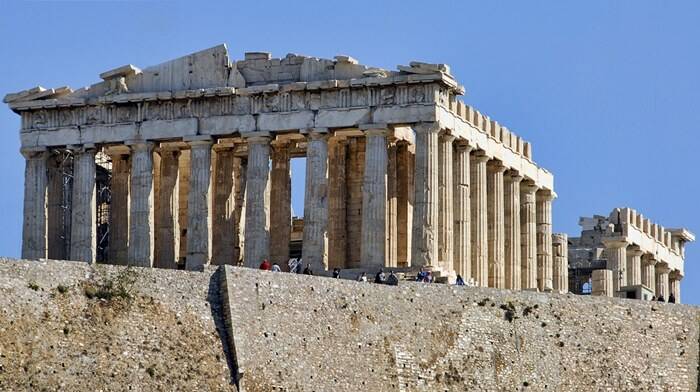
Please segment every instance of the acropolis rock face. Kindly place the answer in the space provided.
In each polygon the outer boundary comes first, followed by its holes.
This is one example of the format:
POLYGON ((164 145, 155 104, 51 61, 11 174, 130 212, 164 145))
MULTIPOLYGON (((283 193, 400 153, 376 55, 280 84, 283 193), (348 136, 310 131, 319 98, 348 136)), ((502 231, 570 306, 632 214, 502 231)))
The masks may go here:
POLYGON ((464 92, 446 65, 415 62, 392 71, 365 66, 345 55, 329 60, 291 54, 275 59, 265 52, 246 53, 243 59, 233 60, 224 44, 142 70, 130 64, 101 74, 102 81, 82 89, 39 87, 5 96, 5 102, 22 118, 20 137, 26 166, 23 256, 27 258, 66 258, 65 248, 75 260, 198 270, 209 264, 241 264, 256 268, 265 258, 284 265, 290 255, 291 201, 289 159, 306 156, 306 174, 302 258, 316 271, 343 267, 375 273, 379 268, 431 269, 436 275, 453 281, 457 275, 480 286, 515 289, 562 290, 553 284, 552 201, 555 196, 552 174, 535 164, 530 143, 459 99, 464 92), (73 178, 62 185, 63 192, 47 204, 48 178, 73 178), (67 220, 56 209, 73 211, 67 220), (54 165, 57 156, 71 157, 54 165), (99 199, 106 191, 110 199, 99 199))

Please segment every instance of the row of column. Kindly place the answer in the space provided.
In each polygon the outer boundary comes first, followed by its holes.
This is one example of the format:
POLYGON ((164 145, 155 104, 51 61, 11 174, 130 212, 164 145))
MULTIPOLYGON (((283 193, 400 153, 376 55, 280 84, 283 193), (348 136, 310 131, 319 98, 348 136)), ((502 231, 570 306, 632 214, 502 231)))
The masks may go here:
POLYGON ((611 239, 603 239, 607 259, 606 268, 612 272, 612 289, 611 296, 620 291, 621 287, 643 285, 650 289, 656 297, 663 296, 664 300, 668 301, 669 295, 673 294, 676 302, 680 304, 680 282, 684 276, 678 271, 670 269, 667 263, 655 259, 653 254, 646 253, 638 246, 630 244, 623 238, 615 238, 611 239))
POLYGON ((511 289, 565 290, 566 267, 557 269, 564 279, 553 280, 551 213, 552 192, 538 189, 531 181, 527 181, 516 171, 507 169, 500 161, 489 158, 482 150, 473 151, 471 146, 440 129, 436 124, 422 124, 416 127, 415 197, 413 228, 412 264, 418 266, 431 266, 444 272, 459 273, 464 279, 473 278, 477 285, 511 289))

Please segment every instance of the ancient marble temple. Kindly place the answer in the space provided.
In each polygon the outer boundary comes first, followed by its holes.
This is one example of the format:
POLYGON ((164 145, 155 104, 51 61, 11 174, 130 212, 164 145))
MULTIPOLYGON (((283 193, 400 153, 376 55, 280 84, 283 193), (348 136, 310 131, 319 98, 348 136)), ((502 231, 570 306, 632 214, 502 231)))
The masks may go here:
POLYGON ((442 276, 471 278, 482 287, 567 291, 567 259, 559 237, 552 236, 553 175, 533 162, 531 145, 501 124, 457 99, 464 91, 446 65, 415 62, 392 71, 364 66, 348 55, 330 60, 290 54, 274 59, 267 53, 246 53, 242 60, 230 60, 226 46, 222 45, 142 70, 129 64, 100 74, 102 81, 82 89, 38 87, 6 96, 4 100, 21 118, 21 150, 26 160, 22 254, 26 259, 52 258, 172 268, 198 269, 207 264, 241 263, 255 268, 265 257, 284 265, 290 254, 291 208, 290 158, 306 157, 302 256, 316 271, 338 268, 374 271, 381 267, 413 269, 427 266, 442 276))

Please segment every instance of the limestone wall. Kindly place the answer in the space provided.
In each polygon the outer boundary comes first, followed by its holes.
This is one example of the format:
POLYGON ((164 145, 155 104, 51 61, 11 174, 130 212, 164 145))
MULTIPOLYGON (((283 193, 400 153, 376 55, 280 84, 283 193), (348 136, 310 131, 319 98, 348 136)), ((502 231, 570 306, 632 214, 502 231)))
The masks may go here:
POLYGON ((219 313, 218 280, 211 269, 203 274, 172 270, 134 268, 133 300, 129 303, 121 299, 106 300, 86 297, 84 290, 86 284, 110 276, 114 279, 125 268, 112 266, 91 267, 84 263, 59 261, 40 262, 0 259, 0 391, 221 391, 234 390, 221 338, 214 323, 219 313))
POLYGON ((698 355, 698 313, 695 307, 611 299, 409 283, 396 287, 285 274, 268 273, 226 266, 227 294, 232 330, 243 391, 295 390, 336 391, 490 390, 574 391, 583 390, 648 391, 696 390, 698 355))
POLYGON ((605 298, 405 283, 394 287, 225 266, 223 271, 194 272, 134 268, 136 279, 131 303, 86 297, 84 286, 99 279, 119 277, 124 266, 92 266, 74 262, 34 262, 0 259, 0 391, 51 390, 83 391, 162 390, 235 390, 231 382, 240 373, 240 391, 458 391, 471 390, 545 391, 611 390, 620 391, 695 391, 698 377, 698 310, 694 307, 605 298), (226 352, 235 352, 228 362, 226 352))

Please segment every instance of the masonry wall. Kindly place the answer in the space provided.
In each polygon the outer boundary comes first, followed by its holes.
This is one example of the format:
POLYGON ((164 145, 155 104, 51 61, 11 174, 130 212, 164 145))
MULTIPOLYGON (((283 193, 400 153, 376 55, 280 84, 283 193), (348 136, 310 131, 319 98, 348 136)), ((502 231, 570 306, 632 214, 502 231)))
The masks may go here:
POLYGON ((624 300, 407 283, 394 287, 225 266, 217 272, 210 268, 202 272, 133 268, 136 276, 131 302, 86 297, 85 285, 120 276, 125 267, 88 265, 74 262, 34 262, 0 259, 0 391, 59 390, 75 391, 172 390, 218 391, 235 389, 232 382, 240 377, 240 391, 462 391, 466 390, 551 391, 605 390, 624 391, 696 391, 698 375, 698 312, 696 307, 624 300))
POLYGON ((119 274, 123 267, 109 266, 91 267, 84 263, 59 261, 40 262, 0 259, 0 391, 221 391, 234 390, 224 348, 216 323, 219 314, 218 280, 212 269, 202 273, 170 270, 133 268, 132 300, 87 298, 84 287, 98 281, 120 282, 119 274))
POLYGON ((577 391, 582 390, 649 391, 696 391, 697 382, 698 348, 698 312, 694 307, 612 299, 408 283, 395 287, 286 274, 277 274, 226 266, 226 296, 231 316, 230 323, 243 390, 247 392, 276 390, 340 391, 487 390, 577 391))

